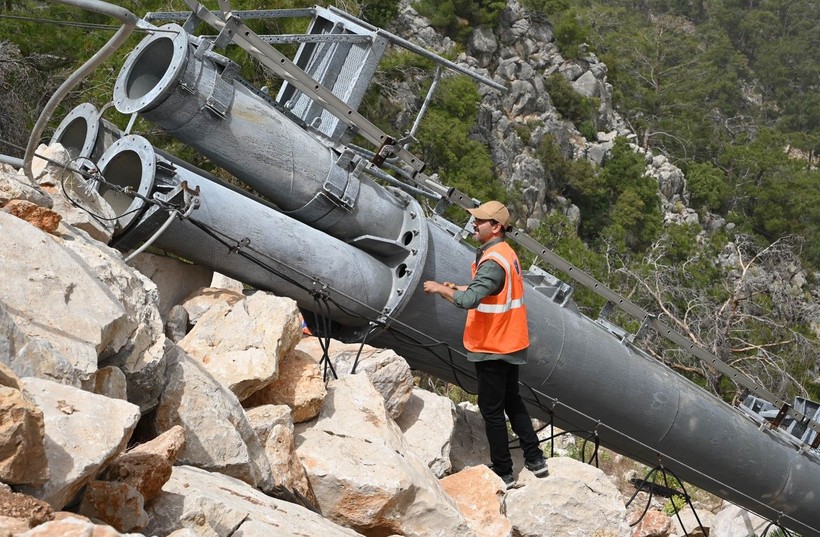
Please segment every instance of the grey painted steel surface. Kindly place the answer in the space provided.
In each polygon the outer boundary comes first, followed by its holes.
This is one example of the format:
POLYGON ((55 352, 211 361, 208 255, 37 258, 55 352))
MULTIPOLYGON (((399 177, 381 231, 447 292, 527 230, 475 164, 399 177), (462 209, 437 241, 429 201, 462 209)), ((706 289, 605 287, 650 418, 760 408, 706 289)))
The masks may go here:
MULTIPOLYGON (((246 241, 241 250, 264 263, 283 276, 277 276, 221 243, 188 220, 177 220, 153 243, 158 247, 262 289, 276 289, 283 296, 294 298, 301 307, 316 308, 313 297, 306 289, 322 289, 315 282, 333 281, 337 294, 333 296, 343 309, 330 305, 330 315, 347 326, 363 326, 389 301, 392 287, 392 271, 381 262, 353 247, 282 214, 273 208, 219 181, 205 172, 196 175, 190 169, 179 167, 157 155, 150 143, 142 137, 130 135, 115 142, 104 154, 98 164, 104 176, 120 186, 131 186, 147 197, 168 191, 185 181, 189 189, 199 188, 200 205, 189 218, 213 230, 221 237, 234 244, 246 241)), ((133 226, 121 231, 118 238, 135 233, 149 234, 153 229, 141 232, 140 227, 147 222, 148 204, 106 188, 100 192, 114 207, 118 215, 138 210, 133 226)), ((161 210, 160 220, 165 220, 168 213, 161 210)))
MULTIPOLYGON (((581 434, 595 430, 602 444, 653 467, 660 462, 685 480, 807 536, 820 536, 820 510, 816 509, 820 484, 820 459, 815 451, 799 450, 779 431, 760 430, 753 420, 609 333, 603 326, 578 313, 571 302, 562 306, 527 283, 526 295, 532 344, 528 352, 529 363, 521 369, 522 392, 534 415, 545 419, 554 416, 556 425, 581 434)), ((259 212, 248 223, 247 197, 213 215, 214 223, 234 237, 253 235, 258 251, 285 267, 302 266, 307 273, 330 266, 346 268, 322 272, 322 279, 333 296, 351 296, 350 277, 357 277, 356 290, 364 291, 362 279, 376 278, 375 287, 387 286, 382 269, 371 267, 373 257, 410 256, 400 249, 378 248, 373 244, 401 243, 410 220, 425 220, 415 205, 398 203, 394 192, 358 178, 336 165, 336 154, 244 86, 232 84, 229 92, 221 91, 220 63, 208 57, 197 58, 185 35, 164 33, 145 39, 127 61, 115 88, 115 101, 122 112, 138 111, 183 141, 207 155, 295 216, 321 193, 328 178, 361 181, 350 208, 333 207, 333 218, 308 219, 318 245, 324 232, 350 243, 345 251, 317 257, 284 247, 268 230, 288 229, 288 217, 273 211, 259 212), (232 95, 223 115, 207 106, 209 97, 232 95)), ((447 302, 424 294, 418 282, 428 279, 467 282, 473 251, 438 225, 431 223, 417 227, 418 238, 408 237, 405 250, 419 249, 413 277, 402 284, 398 305, 391 310, 390 327, 367 341, 396 349, 414 367, 474 390, 473 368, 464 361, 461 337, 465 314, 447 302)), ((296 295, 301 306, 312 309, 310 295, 277 278, 266 279, 256 268, 243 265, 230 268, 237 278, 280 294, 296 295)), ((224 263, 225 254, 197 255, 200 240, 204 251, 216 250, 201 233, 184 225, 167 248, 183 248, 185 257, 200 255, 200 263, 224 263)), ((384 294, 375 299, 356 294, 369 305, 359 311, 373 314, 383 307, 384 294)), ((330 315, 340 323, 361 326, 361 320, 334 310, 330 315)), ((398 289, 394 273, 391 294, 398 289)), ((303 241, 303 230, 293 240, 303 241)))
POLYGON ((14 167, 18 169, 23 168, 24 162, 22 158, 15 157, 8 155, 0 154, 0 164, 7 164, 14 167))
MULTIPOLYGON (((623 344, 604 327, 568 306, 562 307, 527 283, 525 295, 531 339, 527 364, 521 368, 521 392, 534 416, 548 421, 552 413, 556 426, 582 435, 595 430, 603 445, 652 467, 661 463, 678 477, 806 536, 820 534, 820 512, 817 508, 820 479, 820 457, 817 452, 801 450, 781 431, 761 430, 755 421, 640 351, 623 344)), ((392 347, 414 367, 474 390, 474 371, 465 361, 460 333, 467 315, 445 301, 426 295, 418 288, 398 316, 396 329, 419 338, 424 345, 434 340, 446 342, 453 352, 438 349, 438 357, 407 342, 407 338, 384 333, 373 339, 373 344, 392 347)), ((431 223, 428 255, 423 278, 466 283, 469 279, 469 268, 474 251, 431 223)))
POLYGON ((92 103, 82 103, 70 111, 63 119, 52 136, 50 144, 59 143, 68 151, 72 158, 87 158, 95 162, 99 159, 107 148, 115 141, 122 136, 120 129, 112 123, 102 118, 102 114, 92 103))
POLYGON ((404 207, 391 195, 366 178, 358 178, 336 163, 338 156, 305 130, 293 128, 293 122, 266 101, 243 85, 222 76, 226 69, 215 57, 197 58, 195 52, 203 50, 188 44, 188 36, 178 25, 165 25, 164 30, 144 39, 132 52, 119 75, 114 90, 115 107, 122 113, 140 112, 144 117, 208 157, 296 218, 346 241, 350 241, 362 236, 371 236, 394 242, 400 236, 404 207), (327 195, 319 193, 327 181, 341 186, 346 193, 355 194, 356 207, 345 207, 330 202, 327 195), (218 95, 231 111, 223 118, 207 105, 218 95))

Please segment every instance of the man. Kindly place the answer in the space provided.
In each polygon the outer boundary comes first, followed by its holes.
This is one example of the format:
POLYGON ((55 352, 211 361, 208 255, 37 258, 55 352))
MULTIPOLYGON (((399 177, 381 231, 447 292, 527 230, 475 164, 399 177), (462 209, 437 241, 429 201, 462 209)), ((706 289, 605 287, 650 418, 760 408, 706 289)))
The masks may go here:
POLYGON ((507 208, 499 201, 490 201, 468 211, 473 215, 473 237, 480 243, 472 269, 473 280, 467 285, 426 281, 423 288, 426 293, 438 294, 460 308, 467 309, 468 313, 463 339, 469 361, 475 363, 478 385, 478 405, 485 422, 485 429, 490 449, 491 467, 504 481, 506 488, 512 488, 516 483, 507 435, 505 412, 524 452, 525 466, 538 477, 546 476, 548 470, 528 413, 519 394, 519 366, 526 363, 525 351, 529 344, 526 310, 523 299, 524 289, 519 260, 505 238, 510 216, 507 208))

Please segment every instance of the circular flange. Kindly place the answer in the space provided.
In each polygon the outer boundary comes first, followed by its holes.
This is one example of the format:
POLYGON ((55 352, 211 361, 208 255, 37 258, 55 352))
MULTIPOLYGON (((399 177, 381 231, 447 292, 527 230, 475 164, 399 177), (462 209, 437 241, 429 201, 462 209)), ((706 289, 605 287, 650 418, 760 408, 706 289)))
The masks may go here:
POLYGON ((119 236, 142 215, 146 207, 146 203, 143 198, 147 198, 154 187, 157 156, 153 147, 144 137, 136 135, 128 135, 114 142, 99 159, 97 166, 106 182, 98 185, 99 194, 110 204, 118 219, 114 237, 119 236), (139 195, 131 195, 109 185, 130 189, 139 195))
POLYGON ((83 103, 74 108, 62 121, 55 131, 49 144, 60 143, 67 151, 72 158, 87 158, 92 156, 96 143, 99 131, 99 113, 96 107, 90 103, 83 103))
POLYGON ((113 94, 115 107, 119 112, 127 114, 144 112, 153 108, 163 101, 174 88, 177 81, 186 67, 188 55, 188 35, 178 24, 168 24, 161 27, 159 31, 142 40, 129 55, 117 78, 113 94))

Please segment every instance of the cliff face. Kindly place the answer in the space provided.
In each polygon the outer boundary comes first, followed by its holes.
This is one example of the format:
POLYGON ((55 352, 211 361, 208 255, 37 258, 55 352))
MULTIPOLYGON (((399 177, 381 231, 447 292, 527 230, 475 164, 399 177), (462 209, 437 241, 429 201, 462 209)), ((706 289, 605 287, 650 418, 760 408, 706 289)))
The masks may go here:
MULTIPOLYGON (((612 87, 607 80, 608 67, 591 52, 574 61, 564 58, 555 44, 551 23, 525 11, 517 0, 509 0, 495 28, 479 27, 472 34, 466 51, 458 56, 457 63, 506 86, 509 90, 503 94, 486 86, 479 87, 482 99, 473 136, 488 145, 497 176, 507 187, 520 192, 517 225, 526 230, 537 229, 544 216, 559 211, 577 225, 586 215, 560 194, 544 164, 537 156, 537 149, 546 135, 556 141, 564 159, 584 159, 599 167, 609 160, 616 136, 626 138, 635 152, 644 158, 646 175, 656 180, 665 225, 693 224, 702 229, 704 235, 722 231, 731 233, 735 226, 720 215, 692 209, 685 174, 665 156, 654 154, 644 148, 612 105, 612 87), (598 103, 593 135, 586 129, 587 138, 573 122, 562 116, 556 108, 545 85, 545 79, 559 73, 577 94, 598 103)), ((809 325, 815 336, 820 338, 820 289, 809 281, 820 281, 820 273, 811 274, 791 252, 787 252, 788 262, 759 268, 772 283, 761 288, 765 293, 783 298, 799 315, 790 319, 809 325)), ((427 20, 412 9, 412 0, 402 0, 400 14, 393 30, 408 39, 438 53, 452 51, 455 45, 450 39, 435 32, 427 20)), ((736 287, 744 285, 738 276, 744 272, 740 264, 740 244, 731 241, 714 263, 729 271, 727 286, 736 287)), ((407 93, 399 99, 410 102, 419 97, 407 93)))

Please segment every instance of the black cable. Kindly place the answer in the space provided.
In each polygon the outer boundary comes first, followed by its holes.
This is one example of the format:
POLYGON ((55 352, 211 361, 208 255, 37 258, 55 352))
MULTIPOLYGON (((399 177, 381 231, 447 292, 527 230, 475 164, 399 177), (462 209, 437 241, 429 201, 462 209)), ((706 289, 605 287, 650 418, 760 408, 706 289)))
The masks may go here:
MULTIPOLYGON (((630 498, 624 505, 628 508, 632 502, 636 497, 650 477, 653 477, 658 470, 657 467, 650 471, 636 488, 636 490, 630 498)), ((646 515, 650 508, 653 495, 653 489, 651 485, 647 488, 649 493, 644 510, 638 518, 633 522, 628 525, 633 527, 640 523, 646 515)))
POLYGON ((593 431, 588 433, 584 438, 582 443, 581 454, 581 462, 588 464, 591 464, 594 459, 595 461, 595 466, 597 469, 599 463, 598 454, 600 444, 600 440, 596 432, 593 431), (589 441, 590 437, 594 437, 595 442, 595 446, 593 452, 590 456, 589 462, 585 460, 585 453, 587 442, 589 441))
POLYGON ((377 325, 371 322, 371 326, 369 330, 365 333, 362 339, 361 344, 354 360, 351 370, 351 374, 355 374, 357 366, 359 362, 360 356, 365 345, 367 339, 369 335, 373 333, 377 327, 377 325))
MULTIPOLYGON (((58 26, 64 26, 82 29, 101 30, 109 30, 114 31, 118 30, 122 26, 116 25, 84 22, 65 20, 49 19, 16 15, 0 14, 0 18, 20 21, 25 22, 32 22, 40 24, 50 24, 58 26)), ((135 27, 134 32, 141 32, 150 33, 155 30, 148 28, 135 27)))
POLYGON ((792 537, 796 534, 793 534, 778 524, 774 522, 770 522, 764 529, 760 537, 767 537, 769 530, 773 527, 782 532, 784 537, 792 537))
POLYGON ((317 313, 323 305, 326 309, 330 313, 326 298, 318 293, 314 294, 314 302, 316 305, 314 312, 315 319, 318 331, 317 338, 324 354, 320 360, 320 366, 324 365, 323 380, 326 384, 329 380, 328 370, 332 373, 334 379, 339 379, 330 357, 330 332, 331 334, 329 316, 321 316, 317 313))
MULTIPOLYGON (((691 498, 686 491, 683 481, 678 478, 673 471, 666 469, 661 463, 660 467, 663 473, 665 487, 670 490, 667 479, 667 473, 674 477, 681 487, 682 495, 686 501, 688 506, 691 508, 699 528, 705 533, 706 531, 692 503, 691 498)), ((675 511, 675 514, 685 534, 685 529, 677 507, 672 499, 672 505, 675 511)))

